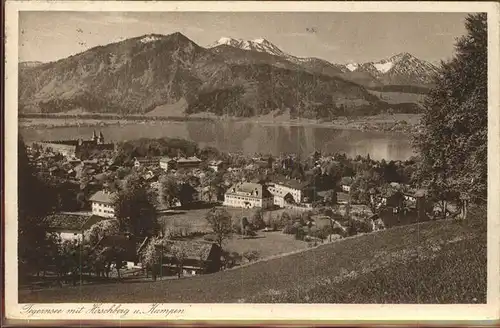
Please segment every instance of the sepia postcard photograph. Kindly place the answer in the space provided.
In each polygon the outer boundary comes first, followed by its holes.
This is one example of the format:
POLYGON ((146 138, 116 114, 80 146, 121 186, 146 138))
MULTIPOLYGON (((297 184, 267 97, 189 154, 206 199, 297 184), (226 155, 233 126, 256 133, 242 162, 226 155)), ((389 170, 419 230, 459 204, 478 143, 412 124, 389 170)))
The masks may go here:
POLYGON ((6 2, 5 137, 5 317, 24 324, 38 320, 88 322, 95 320, 152 320, 159 324, 171 321, 216 320, 302 321, 403 320, 433 321, 483 320, 483 324, 500 319, 499 124, 499 3, 490 2, 351 2, 97 2, 6 2))

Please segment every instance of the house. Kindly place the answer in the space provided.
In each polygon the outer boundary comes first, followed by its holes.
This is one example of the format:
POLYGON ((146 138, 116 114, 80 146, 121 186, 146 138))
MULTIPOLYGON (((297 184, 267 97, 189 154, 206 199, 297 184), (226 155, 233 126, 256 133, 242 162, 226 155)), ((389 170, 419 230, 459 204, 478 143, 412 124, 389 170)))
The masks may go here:
POLYGON ((405 198, 402 192, 399 191, 392 188, 389 188, 382 193, 381 197, 381 201, 380 205, 387 206, 385 207, 393 208, 396 212, 398 208, 399 209, 403 208, 403 205, 405 198))
POLYGON ((127 268, 131 268, 136 267, 139 262, 139 253, 146 243, 147 239, 145 238, 137 238, 132 235, 128 233, 121 233, 113 235, 106 235, 101 238, 94 246, 92 250, 96 252, 99 248, 102 251, 112 252, 113 255, 117 253, 122 261, 126 262, 127 268))
POLYGON ((191 157, 184 158, 184 157, 176 159, 176 163, 177 169, 187 169, 198 168, 202 162, 201 159, 200 159, 195 156, 191 157))
POLYGON ((203 188, 199 187, 197 188, 197 192, 194 197, 196 196, 198 201, 201 201, 209 203, 213 203, 218 201, 218 190, 215 189, 208 186, 203 187, 203 188))
POLYGON ((145 181, 152 182, 158 181, 158 173, 153 171, 154 170, 148 170, 143 176, 143 178, 145 181))
POLYGON ((55 214, 44 218, 44 222, 47 224, 49 232, 54 232, 59 235, 62 240, 81 240, 83 231, 87 230, 93 225, 108 218, 96 215, 86 216, 88 215, 68 214, 55 214))
POLYGON ((223 205, 228 206, 234 207, 249 208, 257 207, 262 208, 269 208, 273 206, 273 195, 269 191, 266 186, 256 183, 246 182, 242 182, 234 185, 228 189, 224 196, 224 201, 223 205))
POLYGON ((67 158, 67 163, 68 163, 74 166, 79 165, 81 162, 81 160, 75 157, 69 157, 71 158, 67 158))
POLYGON ((145 167, 156 166, 160 165, 160 157, 135 157, 134 160, 134 167, 138 168, 139 167, 145 167))
POLYGON ((88 159, 90 160, 86 160, 82 161, 84 167, 95 168, 93 169, 98 168, 99 162, 97 159, 88 159))
POLYGON ((91 202, 92 214, 101 216, 109 218, 114 218, 115 216, 114 205, 113 207, 115 194, 109 192, 105 190, 100 190, 91 196, 89 200, 91 202))
POLYGON ((295 202, 293 197, 289 191, 278 189, 273 186, 269 186, 268 189, 271 194, 272 194, 273 198, 273 204, 281 208, 285 208, 287 204, 294 204, 295 202))
POLYGON ((416 190, 412 190, 403 193, 404 200, 408 203, 408 207, 413 207, 413 208, 417 206, 417 200, 420 199, 424 199, 427 195, 428 193, 426 189, 420 189, 416 190))
POLYGON ((278 178, 280 177, 274 179, 272 184, 269 187, 269 191, 273 194, 274 200, 273 199, 274 204, 280 207, 285 207, 286 204, 299 204, 310 201, 306 198, 310 190, 309 182, 302 182, 298 180, 282 178, 278 178))
POLYGON ((221 260, 222 250, 217 244, 208 242, 196 241, 187 241, 169 240, 165 242, 170 246, 162 249, 168 249, 163 255, 162 263, 166 263, 162 266, 171 269, 171 273, 178 273, 179 266, 178 264, 178 260, 175 255, 171 250, 176 248, 183 251, 184 257, 182 265, 183 275, 193 275, 214 273, 220 270, 221 266, 221 260))
POLYGON ((159 164, 162 169, 165 170, 188 169, 198 168, 203 161, 195 156, 192 157, 179 157, 173 158, 167 157, 163 157, 159 160, 159 164))
POLYGON ((253 164, 255 168, 266 168, 270 167, 270 163, 268 159, 260 158, 254 158, 253 160, 253 164))
POLYGON ((39 143, 44 150, 54 152, 60 154, 65 157, 70 158, 76 157, 77 147, 76 143, 74 143, 63 141, 49 141, 47 142, 41 142, 39 143))
POLYGON ((351 186, 354 180, 352 177, 342 177, 340 184, 341 190, 348 193, 349 191, 350 193, 351 186))
POLYGON ((228 168, 228 171, 234 173, 238 173, 242 172, 242 168, 238 167, 232 167, 228 168))
POLYGON ((208 165, 209 168, 216 172, 220 171, 223 165, 223 161, 219 160, 215 160, 217 161, 211 161, 208 165))
POLYGON ((165 156, 166 157, 161 157, 159 162, 160 168, 166 171, 170 170, 175 169, 175 166, 176 162, 174 158, 167 157, 165 156))
POLYGON ((56 166, 51 166, 48 171, 51 176, 56 176, 60 177, 61 176, 65 173, 64 172, 60 167, 56 166))
POLYGON ((346 214, 347 208, 349 208, 349 211, 350 215, 358 217, 368 217, 372 215, 373 215, 373 213, 370 207, 370 206, 363 204, 353 204, 349 206, 344 205, 339 207, 339 213, 343 216, 347 215, 346 214))

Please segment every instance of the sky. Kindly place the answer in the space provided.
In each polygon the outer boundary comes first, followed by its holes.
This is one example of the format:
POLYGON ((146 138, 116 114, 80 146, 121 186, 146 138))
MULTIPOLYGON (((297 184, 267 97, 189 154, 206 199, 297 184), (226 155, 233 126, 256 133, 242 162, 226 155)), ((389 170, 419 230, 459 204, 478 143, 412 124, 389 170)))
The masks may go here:
POLYGON ((299 12, 95 12, 19 12, 19 60, 48 62, 57 60, 86 50, 93 47, 151 33, 166 34, 180 32, 204 48, 222 37, 230 37, 248 40, 259 38, 265 38, 287 53, 301 57, 317 57, 336 63, 360 63, 379 60, 403 52, 408 52, 421 59, 436 63, 453 55, 455 39, 465 33, 464 22, 467 13, 425 13, 299 12))

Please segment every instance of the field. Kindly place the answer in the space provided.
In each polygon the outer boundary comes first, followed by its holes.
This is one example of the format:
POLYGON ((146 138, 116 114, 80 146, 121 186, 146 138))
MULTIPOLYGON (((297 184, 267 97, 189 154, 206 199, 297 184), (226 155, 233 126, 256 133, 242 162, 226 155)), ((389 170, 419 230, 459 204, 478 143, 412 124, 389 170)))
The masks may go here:
POLYGON ((78 116, 74 114, 63 113, 47 115, 47 117, 34 117, 28 116, 19 118, 19 126, 25 128, 54 128, 63 127, 96 126, 136 124, 144 122, 186 122, 191 120, 200 121, 198 120, 213 122, 224 121, 245 122, 266 125, 309 126, 331 127, 337 129, 347 129, 360 130, 360 125, 369 123, 373 124, 396 123, 404 120, 410 125, 417 124, 421 116, 420 114, 380 114, 372 116, 365 116, 346 118, 347 117, 338 118, 332 121, 326 121, 301 118, 297 119, 291 119, 289 114, 284 113, 274 116, 275 113, 250 118, 220 117, 203 113, 196 114, 187 116, 183 115, 166 115, 164 108, 159 108, 145 115, 134 115, 118 118, 112 115, 106 114, 92 114, 92 117, 78 116))
MULTIPOLYGON (((247 251, 257 251, 259 258, 262 258, 295 251, 306 248, 308 244, 302 241, 295 240, 293 236, 284 234, 280 232, 258 232, 257 236, 250 238, 243 238, 242 236, 236 235, 225 244, 225 249, 231 252, 235 252, 242 254, 247 251)), ((212 231, 205 218, 210 209, 179 210, 167 215, 162 215, 159 219, 164 229, 172 228, 183 229, 187 232, 197 232, 208 233, 212 231)), ((251 217, 255 210, 251 209, 224 207, 233 217, 240 218, 244 216, 251 217)), ((283 210, 272 211, 275 216, 283 210)))
POLYGON ((410 93, 398 92, 385 92, 370 90, 368 92, 378 97, 382 100, 386 102, 391 104, 408 103, 414 103, 421 104, 427 95, 423 94, 410 93))
POLYGON ((168 302, 215 303, 238 302, 251 303, 274 302, 309 303, 486 303, 486 209, 472 209, 468 221, 464 222, 449 220, 426 222, 348 238, 293 254, 210 275, 175 280, 126 284, 108 284, 35 291, 20 291, 19 301, 23 303, 50 302, 168 302))
POLYGON ((242 236, 235 236, 226 243, 224 247, 227 250, 231 252, 236 252, 240 254, 249 251, 257 251, 259 258, 264 258, 292 252, 307 248, 307 243, 303 241, 297 240, 291 235, 284 234, 280 231, 274 232, 259 232, 255 238, 242 238, 242 236))
MULTIPOLYGON (((158 219, 161 225, 165 228, 171 228, 176 227, 185 229, 189 232, 209 232, 211 231, 207 221, 206 222, 206 217, 211 208, 200 208, 202 209, 176 210, 172 211, 166 214, 160 215, 158 219)), ((241 217, 245 216, 249 217, 256 210, 239 208, 223 207, 228 211, 231 216, 236 216, 241 217)))

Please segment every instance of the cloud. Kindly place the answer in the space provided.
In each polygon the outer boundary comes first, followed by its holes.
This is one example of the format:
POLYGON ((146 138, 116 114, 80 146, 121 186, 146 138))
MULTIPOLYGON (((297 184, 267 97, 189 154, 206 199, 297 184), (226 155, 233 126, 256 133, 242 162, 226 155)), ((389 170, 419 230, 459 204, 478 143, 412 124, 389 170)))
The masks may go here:
POLYGON ((178 29, 188 32, 196 33, 199 32, 203 32, 206 30, 200 27, 190 26, 188 27, 183 27, 178 29))
POLYGON ((322 46, 327 49, 331 50, 335 50, 340 49, 340 46, 335 44, 322 43, 322 46))
POLYGON ((434 34, 436 36, 451 36, 455 34, 448 32, 439 32, 434 34))
POLYGON ((100 14, 92 13, 82 15, 89 15, 88 17, 84 16, 75 16, 70 18, 71 21, 92 24, 108 25, 125 24, 130 24, 141 23, 141 21, 137 19, 132 17, 128 17, 118 13, 105 13, 107 14, 99 13, 100 14))
POLYGON ((283 34, 280 36, 287 37, 300 37, 309 36, 313 36, 316 34, 309 32, 306 31, 302 32, 292 32, 283 34))

